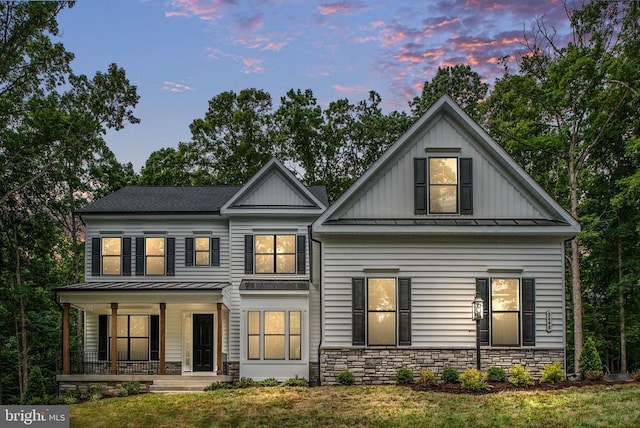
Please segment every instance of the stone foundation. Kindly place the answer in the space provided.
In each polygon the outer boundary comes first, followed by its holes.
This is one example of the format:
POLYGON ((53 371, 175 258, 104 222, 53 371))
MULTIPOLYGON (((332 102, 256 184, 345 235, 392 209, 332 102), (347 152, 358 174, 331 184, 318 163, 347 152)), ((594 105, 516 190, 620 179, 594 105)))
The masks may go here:
POLYGON ((227 363, 228 371, 227 375, 231 376, 233 382, 238 381, 240 377, 239 376, 239 371, 240 365, 238 361, 231 361, 227 363))
MULTIPOLYGON (((476 349, 452 349, 417 348, 322 348, 320 359, 321 374, 320 379, 320 384, 325 385, 337 384, 337 375, 346 369, 352 372, 356 380, 356 384, 394 384, 397 370, 404 367, 411 369, 417 375, 420 369, 431 369, 439 379, 444 367, 452 367, 461 372, 467 369, 476 367, 476 349)), ((529 369, 535 378, 539 378, 542 368, 546 365, 556 361, 560 362, 564 370, 565 360, 565 353, 563 349, 535 348, 482 348, 481 353, 481 366, 484 371, 493 366, 501 367, 506 370, 514 364, 518 363, 529 369)))
POLYGON ((182 374, 182 363, 180 362, 165 362, 165 374, 170 375, 178 375, 182 374))
MULTIPOLYGON (((96 387, 104 388, 104 392, 105 396, 113 396, 116 390, 122 387, 122 383, 126 381, 106 381, 102 382, 94 381, 68 381, 64 382, 59 382, 58 389, 59 396, 74 395, 78 390, 81 396, 86 396, 91 388, 96 387)), ((150 388, 154 381, 138 381, 141 385, 140 392, 143 393, 149 392, 150 388)))

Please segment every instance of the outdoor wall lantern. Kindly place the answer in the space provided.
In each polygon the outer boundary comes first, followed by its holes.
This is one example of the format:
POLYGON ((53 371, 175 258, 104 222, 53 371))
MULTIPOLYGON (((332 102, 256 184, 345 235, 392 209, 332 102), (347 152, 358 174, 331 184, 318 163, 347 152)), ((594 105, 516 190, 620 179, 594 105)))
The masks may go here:
POLYGON ((472 320, 476 321, 476 346, 477 368, 479 370, 481 370, 480 350, 480 322, 483 318, 484 312, 484 302, 482 298, 477 294, 472 303, 472 320))

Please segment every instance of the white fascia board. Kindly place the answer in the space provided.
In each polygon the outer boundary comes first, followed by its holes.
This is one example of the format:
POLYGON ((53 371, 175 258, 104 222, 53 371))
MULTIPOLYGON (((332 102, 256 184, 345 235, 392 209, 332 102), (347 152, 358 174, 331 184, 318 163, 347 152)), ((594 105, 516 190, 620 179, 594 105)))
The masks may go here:
POLYGON ((57 293, 59 303, 82 304, 103 304, 118 303, 122 304, 133 303, 143 303, 154 304, 165 303, 169 304, 184 303, 222 303, 222 290, 196 291, 178 291, 174 290, 152 291, 148 290, 134 291, 101 291, 97 290, 75 291, 66 291, 62 290, 57 293))

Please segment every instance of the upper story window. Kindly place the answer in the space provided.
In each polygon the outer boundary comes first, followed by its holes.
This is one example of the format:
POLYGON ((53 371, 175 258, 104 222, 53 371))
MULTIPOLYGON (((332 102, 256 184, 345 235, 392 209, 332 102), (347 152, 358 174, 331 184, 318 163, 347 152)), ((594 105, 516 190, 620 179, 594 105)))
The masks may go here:
POLYGON ((195 266, 209 266, 210 262, 210 239, 206 237, 195 237, 195 266))
POLYGON ((131 237, 124 237, 106 236, 92 238, 88 249, 91 253, 90 264, 89 268, 92 277, 107 276, 131 276, 131 237))
POLYGON ((284 234, 258 234, 256 235, 245 235, 245 274, 306 274, 306 235, 284 234))
POLYGON ((439 156, 434 156, 427 158, 414 158, 414 198, 415 214, 463 214, 468 215, 473 213, 472 172, 472 159, 466 158, 439 156))
POLYGON ((128 276, 132 275, 133 260, 135 260, 135 276, 150 275, 158 275, 175 276, 175 238, 171 237, 112 237, 106 236, 104 237, 95 237, 90 240, 90 250, 91 254, 89 267, 92 277, 109 276, 128 276), (135 247, 131 244, 135 239, 135 247))
POLYGON ((211 237, 201 236, 199 237, 189 237, 185 238, 185 266, 194 266, 198 267, 209 266, 220 266, 220 237, 211 237))
POLYGON ((118 237, 103 237, 101 243, 102 275, 122 275, 122 238, 118 237))
POLYGON ((165 275, 165 238, 151 237, 147 237, 145 240, 145 271, 146 275, 165 275))

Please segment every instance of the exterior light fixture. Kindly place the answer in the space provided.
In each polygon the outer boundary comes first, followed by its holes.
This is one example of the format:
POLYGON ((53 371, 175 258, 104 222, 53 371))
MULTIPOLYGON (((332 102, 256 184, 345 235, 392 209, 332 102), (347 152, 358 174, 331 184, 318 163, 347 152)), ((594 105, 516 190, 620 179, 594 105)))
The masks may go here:
POLYGON ((477 294, 475 298, 471 303, 472 307, 472 320, 476 321, 476 349, 477 369, 481 371, 480 348, 480 320, 482 320, 484 315, 484 302, 482 298, 477 294))

